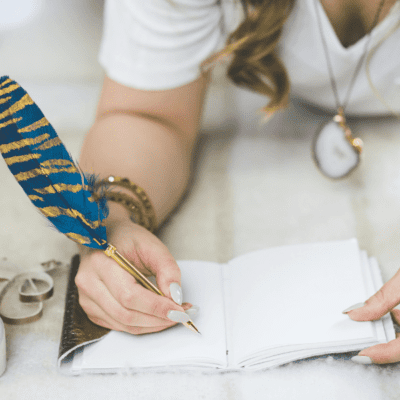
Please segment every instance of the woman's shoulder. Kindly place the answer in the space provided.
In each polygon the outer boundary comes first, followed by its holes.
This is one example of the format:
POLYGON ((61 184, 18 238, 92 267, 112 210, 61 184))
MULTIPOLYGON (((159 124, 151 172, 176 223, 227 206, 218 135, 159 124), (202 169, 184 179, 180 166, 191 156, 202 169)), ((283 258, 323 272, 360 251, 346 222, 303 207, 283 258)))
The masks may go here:
POLYGON ((186 18, 204 18, 213 14, 224 15, 226 20, 234 20, 243 18, 242 0, 145 0, 106 0, 105 14, 109 13, 111 9, 116 10, 122 13, 137 15, 138 17, 143 16, 147 13, 152 15, 156 15, 161 19, 167 20, 174 16, 178 16, 182 21, 186 18))
POLYGON ((222 7, 222 4, 228 0, 148 0, 144 1, 140 0, 106 0, 106 4, 116 4, 128 11, 134 11, 140 9, 160 13, 166 16, 170 14, 178 13, 179 14, 186 13, 191 11, 213 9, 217 10, 217 9, 222 7))
POLYGON ((162 90, 177 87, 193 81, 200 76, 200 64, 224 45, 228 31, 226 22, 233 23, 234 10, 241 0, 106 0, 103 35, 100 51, 99 60, 109 77, 118 82, 131 87, 148 90, 162 90))

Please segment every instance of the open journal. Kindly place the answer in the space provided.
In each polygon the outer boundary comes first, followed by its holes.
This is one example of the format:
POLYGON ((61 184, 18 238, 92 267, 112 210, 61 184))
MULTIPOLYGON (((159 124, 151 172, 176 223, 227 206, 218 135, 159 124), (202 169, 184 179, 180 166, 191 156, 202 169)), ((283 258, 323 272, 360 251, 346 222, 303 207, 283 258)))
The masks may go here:
MULTIPOLYGON (((92 372, 96 373, 113 372, 129 369, 157 367, 189 367, 229 369, 262 369, 314 356, 355 351, 380 343, 386 343, 396 337, 390 314, 375 322, 355 322, 341 312, 349 306, 364 301, 383 285, 377 261, 359 249, 356 239, 350 240, 286 246, 262 250, 240 256, 225 264, 197 261, 180 261, 184 300, 200 306, 199 315, 192 318, 202 335, 195 334, 180 324, 163 332, 139 336, 104 329, 97 337, 89 335, 86 342, 76 343, 60 352, 59 365, 66 371, 71 373, 92 372)), ((63 340, 68 342, 68 329, 72 329, 71 321, 64 322, 63 340)), ((80 328, 79 334, 84 336, 85 328, 80 328)))

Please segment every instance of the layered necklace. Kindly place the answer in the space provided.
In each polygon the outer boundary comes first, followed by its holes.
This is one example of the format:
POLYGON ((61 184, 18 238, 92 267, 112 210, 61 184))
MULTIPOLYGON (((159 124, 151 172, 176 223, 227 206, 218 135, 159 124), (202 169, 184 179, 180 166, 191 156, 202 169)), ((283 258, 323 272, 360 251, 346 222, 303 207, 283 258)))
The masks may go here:
POLYGON ((317 0, 314 0, 315 10, 328 69, 332 91, 334 95, 336 105, 337 113, 332 120, 326 123, 318 130, 313 143, 313 154, 315 162, 323 174, 331 178, 338 179, 346 176, 357 167, 360 161, 360 155, 362 150, 363 144, 360 138, 353 137, 351 129, 348 127, 345 116, 345 109, 348 104, 353 87, 365 59, 370 42, 372 37, 371 33, 378 22, 385 0, 381 0, 365 44, 364 50, 356 66, 349 85, 343 102, 340 102, 337 86, 329 54, 328 47, 322 26, 320 11, 318 8, 317 0))

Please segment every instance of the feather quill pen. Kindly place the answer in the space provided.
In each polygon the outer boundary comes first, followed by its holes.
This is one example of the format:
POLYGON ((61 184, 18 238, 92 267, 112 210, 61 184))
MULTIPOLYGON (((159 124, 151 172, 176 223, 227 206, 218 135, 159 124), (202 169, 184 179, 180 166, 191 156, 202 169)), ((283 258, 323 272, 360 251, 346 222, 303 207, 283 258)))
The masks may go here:
POLYGON ((8 167, 31 201, 52 224, 59 231, 76 242, 92 248, 105 250, 107 246, 106 229, 103 222, 108 212, 105 203, 100 206, 94 200, 89 190, 87 181, 84 174, 80 172, 53 128, 27 93, 18 84, 7 77, 1 77, 0 82, 0 150, 8 167))
MULTIPOLYGON (((108 210, 104 196, 97 203, 90 193, 93 189, 94 177, 85 175, 76 165, 55 131, 25 90, 7 76, 2 76, 0 80, 0 151, 8 167, 33 204, 51 223, 56 229, 77 243, 96 249, 102 249, 107 256, 112 258, 146 288, 158 294, 164 296, 162 292, 127 260, 121 255, 113 245, 107 242, 106 228, 104 221, 108 214, 108 210)), ((198 332, 192 321, 183 324, 193 331, 198 332)))

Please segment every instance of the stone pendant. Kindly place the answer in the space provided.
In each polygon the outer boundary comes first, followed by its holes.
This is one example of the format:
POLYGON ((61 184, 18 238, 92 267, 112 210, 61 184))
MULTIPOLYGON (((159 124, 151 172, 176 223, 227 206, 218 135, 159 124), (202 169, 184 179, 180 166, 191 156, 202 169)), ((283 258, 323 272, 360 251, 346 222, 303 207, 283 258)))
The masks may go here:
POLYGON ((346 124, 343 114, 339 113, 329 122, 323 125, 321 129, 316 134, 313 145, 313 154, 315 162, 322 173, 326 176, 333 179, 338 179, 346 176, 356 168, 360 161, 360 155, 362 148, 362 141, 358 138, 353 138, 351 131, 346 124))

